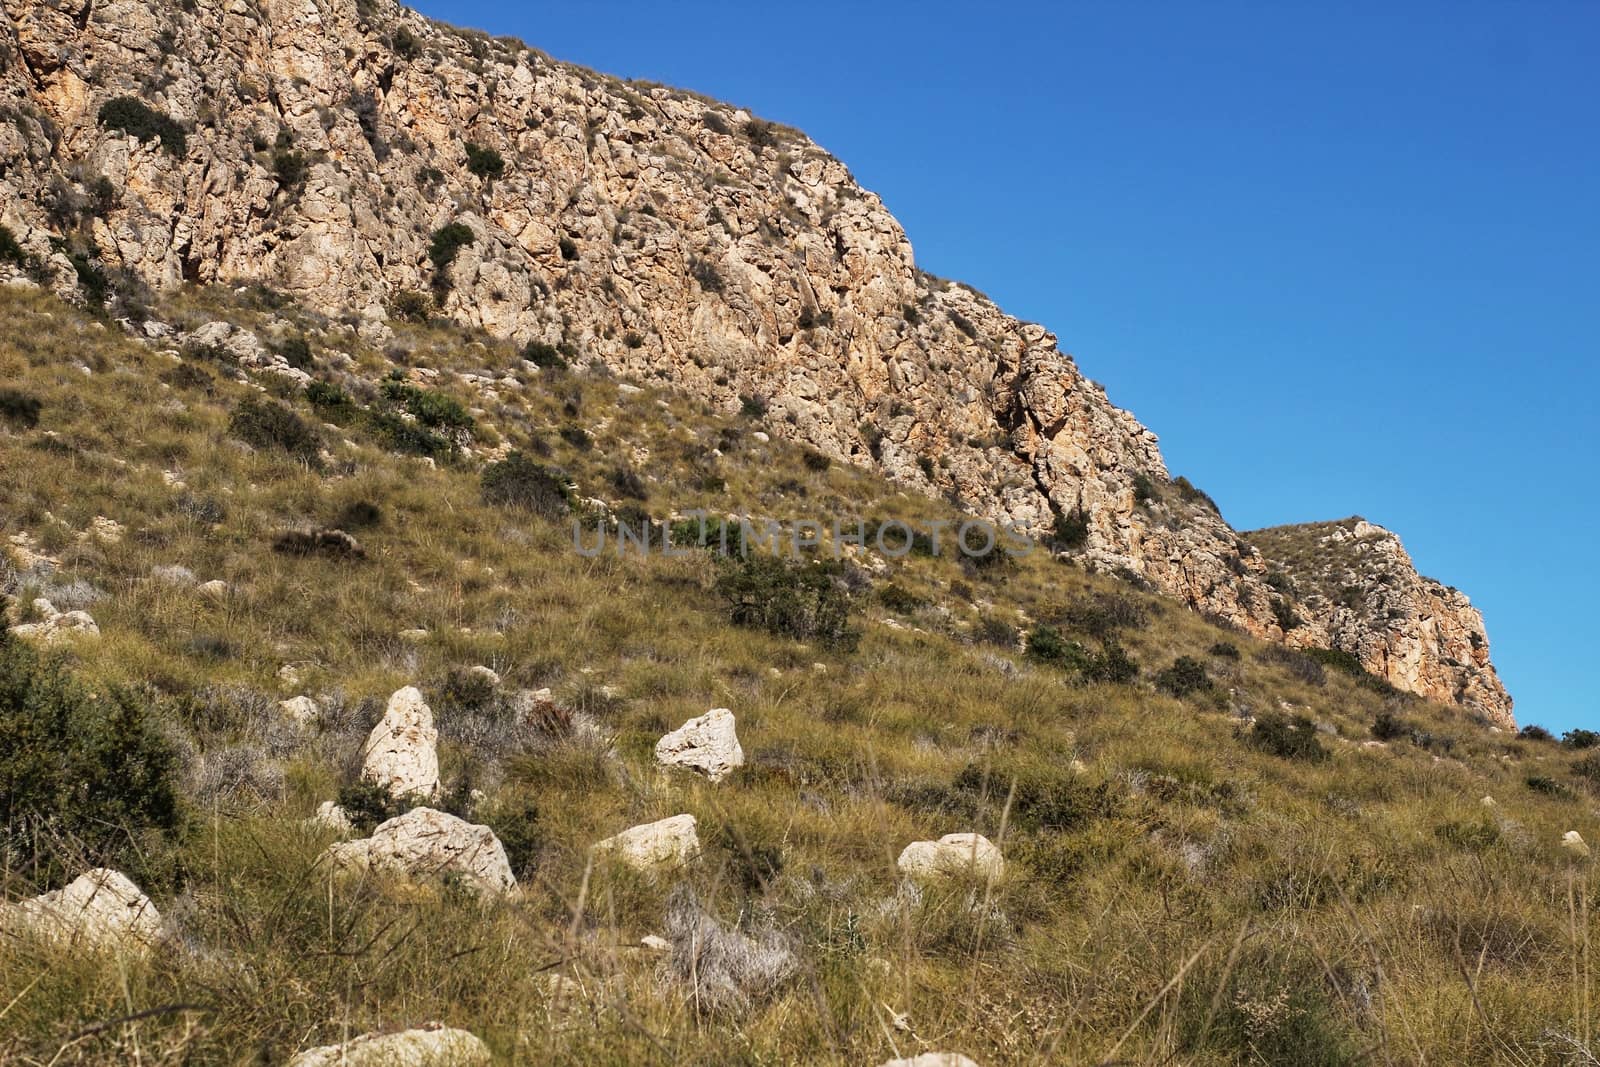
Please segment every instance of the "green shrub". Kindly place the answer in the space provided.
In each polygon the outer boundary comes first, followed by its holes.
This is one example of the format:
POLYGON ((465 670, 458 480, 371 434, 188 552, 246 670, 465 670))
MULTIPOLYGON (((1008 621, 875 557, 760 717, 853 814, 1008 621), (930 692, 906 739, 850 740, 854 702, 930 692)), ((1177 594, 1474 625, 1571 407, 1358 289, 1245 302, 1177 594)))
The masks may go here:
POLYGON ((1327 666, 1356 678, 1364 677, 1368 674, 1357 656, 1345 650, 1320 648, 1303 648, 1302 653, 1327 666))
POLYGON ((1564 732, 1561 741, 1562 747, 1574 750, 1586 750, 1600 745, 1600 732, 1579 728, 1564 732))
POLYGON ((0 825, 6 827, 8 868, 42 889, 80 874, 85 866, 115 866, 151 890, 170 883, 174 872, 170 857, 184 820, 177 791, 178 757, 157 725, 149 699, 129 689, 96 687, 93 693, 67 675, 58 662, 45 659, 0 627, 0 825))
POLYGON ((310 371, 314 365, 314 356, 309 341, 304 335, 294 334, 271 346, 271 350, 293 368, 304 371, 310 371))
POLYGON ((404 321, 424 324, 430 319, 434 306, 433 301, 424 294, 411 290, 403 290, 394 294, 390 302, 390 313, 404 321))
POLYGON ((296 189, 303 183, 309 168, 309 161, 303 153, 289 150, 277 150, 273 156, 273 172, 276 180, 283 189, 296 189))
POLYGON ((807 469, 815 473, 822 473, 830 469, 832 460, 828 455, 808 448, 802 455, 802 462, 807 469))
POLYGON ((309 383, 306 388, 307 399, 313 406, 326 415, 339 415, 353 410, 355 404, 340 386, 318 380, 309 383))
POLYGON ((1501 834, 1496 824, 1485 819, 1467 821, 1451 821, 1441 824, 1435 828, 1435 836, 1454 847, 1471 852, 1482 852, 1498 844, 1501 838, 1501 834))
POLYGON ((366 780, 357 780, 341 787, 337 795, 337 804, 342 809, 354 828, 363 835, 370 835, 377 825, 403 814, 415 805, 411 802, 412 798, 395 797, 385 786, 366 780))
POLYGON ((473 231, 463 223, 453 222, 438 229, 431 235, 428 256, 439 276, 445 276, 462 248, 469 246, 476 240, 473 231))
POLYGON ((1573 762, 1571 769, 1573 773, 1587 782, 1591 786, 1600 787, 1600 753, 1591 753, 1573 762))
POLYGON ((387 381, 382 386, 385 397, 405 410, 425 426, 436 429, 455 430, 471 430, 475 425, 475 420, 460 402, 447 394, 433 390, 424 390, 405 382, 387 381))
POLYGON ((1319 762, 1328 759, 1328 753, 1322 746, 1317 736, 1315 725, 1309 717, 1299 714, 1291 716, 1269 711, 1259 715, 1245 740, 1251 747, 1286 759, 1319 762))
POLYGON ((402 26, 395 31, 392 37, 391 45, 394 52, 402 58, 409 60, 417 58, 421 52, 421 45, 407 27, 402 26))
POLYGON ((1238 957, 1216 952, 1204 960, 1176 995, 1175 1035, 1182 1062, 1290 1065, 1297 1067, 1345 1067, 1369 1061, 1368 1045, 1339 1008, 1339 998, 1329 987, 1328 968, 1312 955, 1289 944, 1247 943, 1238 957))
POLYGON ((1571 796, 1571 791, 1559 782, 1545 775, 1531 774, 1525 778, 1525 785, 1533 791, 1550 796, 1564 798, 1571 796))
POLYGON ((1024 830, 1060 833, 1078 830, 1096 821, 1118 817, 1124 798, 1108 783, 1090 784, 1070 771, 1064 764, 1044 767, 1012 766, 1002 763, 987 767, 978 763, 970 763, 954 778, 953 789, 975 801, 985 795, 997 811, 1010 796, 1012 819, 1024 830))
POLYGON ((12 388, 0 388, 0 420, 27 429, 37 427, 43 405, 35 396, 12 388))
POLYGON ((891 582, 877 590, 877 597, 880 603, 893 612, 901 614, 912 614, 927 603, 926 599, 912 593, 896 583, 891 582))
POLYGON ((504 175, 506 168, 505 160, 496 150, 468 142, 465 146, 468 171, 477 177, 487 180, 498 179, 504 175))
POLYGON ((738 521, 726 519, 716 515, 707 515, 702 519, 686 519, 673 524, 668 528, 673 546, 699 546, 725 555, 743 557, 746 553, 743 527, 738 521))
POLYGON ((104 271, 87 253, 70 250, 67 254, 81 288, 89 305, 94 308, 103 308, 110 294, 110 281, 104 271))
POLYGON ((235 437, 256 448, 280 450, 306 463, 316 464, 322 445, 319 433, 287 406, 269 399, 247 398, 239 403, 231 416, 229 430, 235 437))
POLYGON ((859 641, 860 634, 849 625, 854 602, 842 579, 844 569, 840 561, 793 561, 765 555, 753 555, 745 559, 728 562, 716 585, 717 592, 729 603, 731 622, 799 640, 815 640, 826 646, 852 651, 859 641))
POLYGON ((1156 498, 1156 489, 1154 480, 1146 473, 1138 472, 1133 478, 1132 487, 1135 503, 1139 505, 1148 504, 1156 498))
POLYGON ((0 262, 9 262, 19 266, 26 265, 28 257, 26 253, 11 230, 7 227, 0 225, 0 262))
POLYGON ((1286 633, 1302 625, 1303 621, 1286 599, 1275 599, 1272 603, 1271 608, 1275 619, 1282 630, 1286 633))
POLYGON ((757 419, 763 418, 767 414, 768 406, 766 399, 752 395, 740 395, 741 407, 740 413, 744 418, 757 419))
POLYGON ((182 126, 170 118, 154 110, 135 97, 124 96, 113 99, 102 106, 98 114, 99 124, 103 127, 128 134, 141 141, 159 139, 164 150, 180 158, 186 153, 186 134, 182 126))
POLYGON ((557 347, 541 341, 530 341, 525 347, 522 354, 524 359, 543 369, 554 369, 563 370, 568 367, 568 363, 557 347))
POLYGON ((1026 642, 1026 653, 1030 659, 1077 672, 1084 681, 1094 683, 1126 684, 1138 677, 1138 667, 1116 641, 1106 641, 1101 652, 1092 653, 1077 642, 1066 640, 1057 629, 1046 625, 1035 626, 1029 633, 1026 642))
POLYGON ((1518 735, 1521 739, 1530 741, 1541 742, 1554 741, 1554 735, 1544 727, 1534 724, 1529 724, 1522 727, 1518 735))
POLYGON ((1113 593, 1101 593, 1077 599, 1069 605, 1063 614, 1063 622, 1074 629, 1103 641, 1126 629, 1143 627, 1147 621, 1146 614, 1137 601, 1130 597, 1113 593))
POLYGON ((1187 477, 1179 476, 1172 483, 1186 502, 1198 503, 1220 516, 1220 510, 1212 498, 1193 484, 1187 477))
POLYGON ((557 518, 568 514, 573 508, 573 494, 564 477, 558 472, 537 464, 520 452, 513 452, 503 460, 486 466, 481 478, 482 495, 487 503, 523 509, 548 518, 557 518))
POLYGON ((1256 653, 1256 658, 1263 662, 1281 667, 1293 677, 1307 684, 1320 687, 1326 684, 1326 673, 1321 663, 1300 651, 1277 644, 1267 644, 1256 653))
POLYGON ((395 411, 373 408, 365 411, 363 420, 368 427, 390 450, 408 454, 435 458, 447 456, 457 451, 454 441, 412 419, 407 419, 395 411))
POLYGON ((1206 671, 1204 664, 1193 658, 1186 656, 1180 656, 1166 669, 1158 673, 1154 679, 1157 687, 1175 697, 1181 698, 1195 692, 1211 690, 1213 684, 1206 671))
POLYGON ((1374 739, 1386 742, 1412 738, 1417 729, 1411 723, 1388 710, 1379 711, 1370 730, 1374 739))
POLYGON ((1241 653, 1235 645, 1227 642, 1216 642, 1209 650, 1210 654, 1216 657, 1237 660, 1241 658, 1241 653))

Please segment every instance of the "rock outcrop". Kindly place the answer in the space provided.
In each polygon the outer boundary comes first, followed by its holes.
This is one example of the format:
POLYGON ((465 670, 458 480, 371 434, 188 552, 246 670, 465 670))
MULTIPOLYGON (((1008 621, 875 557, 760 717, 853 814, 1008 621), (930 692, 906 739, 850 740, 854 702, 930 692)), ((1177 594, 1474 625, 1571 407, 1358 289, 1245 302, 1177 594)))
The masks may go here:
POLYGON ((1492 665, 1483 618, 1462 592, 1420 575, 1396 534, 1356 516, 1342 521, 1270 528, 1245 535, 1281 569, 1270 576, 1287 608, 1301 619, 1287 634, 1289 644, 1342 650, 1356 656, 1366 671, 1405 691, 1478 711, 1501 728, 1515 729, 1511 699, 1492 665))
POLYGON ((298 1054, 290 1061, 288 1067, 487 1067, 493 1061, 488 1047, 475 1034, 435 1023, 418 1028, 392 1033, 363 1035, 342 1044, 309 1049, 298 1054))
POLYGON ((162 920, 155 906, 126 875, 112 869, 98 868, 85 873, 63 888, 14 904, 0 906, 0 929, 15 934, 25 934, 72 948, 99 951, 147 951, 160 941, 162 920))
POLYGON ((663 765, 683 767, 704 774, 711 782, 720 782, 744 764, 744 754, 737 737, 735 717, 730 709, 718 708, 686 721, 684 725, 662 737, 655 746, 655 759, 663 765))
POLYGON ((362 778, 383 788, 396 797, 434 797, 439 792, 439 770, 437 752, 438 735, 431 709, 418 689, 406 686, 391 696, 383 716, 371 732, 363 748, 362 778))
MULTIPOLYGON (((163 291, 185 283, 265 283, 320 312, 353 312, 362 335, 383 338, 388 309, 436 294, 446 315, 500 337, 549 345, 640 382, 670 382, 731 413, 752 400, 767 409, 768 429, 1035 535, 1061 533, 1086 566, 1132 577, 1261 638, 1285 638, 1265 560, 1189 484, 1171 480, 1154 435, 1085 376, 1044 327, 1010 318, 979 292, 918 270, 903 228, 842 164, 800 133, 687 92, 600 76, 515 43, 433 23, 389 0, 272 0, 175 4, 144 0, 0 1, 0 160, 0 214, 48 283, 65 292, 78 286, 73 260, 51 241, 73 233, 85 257, 163 291), (131 94, 180 126, 184 137, 137 136, 99 118, 106 102, 131 94), (430 236, 450 226, 452 256, 430 256, 430 236)), ((1421 662, 1392 680, 1439 693, 1473 695, 1424 641, 1421 662)), ((285 374, 269 350, 218 325, 203 335, 259 369, 285 374)), ((1385 637, 1361 631, 1346 639, 1364 645, 1385 637)))
POLYGON ((385 873, 416 882, 447 880, 458 881, 484 894, 506 894, 517 887, 502 843, 489 827, 472 824, 446 813, 423 807, 414 809, 380 824, 369 838, 337 843, 329 847, 325 856, 337 869, 385 873))

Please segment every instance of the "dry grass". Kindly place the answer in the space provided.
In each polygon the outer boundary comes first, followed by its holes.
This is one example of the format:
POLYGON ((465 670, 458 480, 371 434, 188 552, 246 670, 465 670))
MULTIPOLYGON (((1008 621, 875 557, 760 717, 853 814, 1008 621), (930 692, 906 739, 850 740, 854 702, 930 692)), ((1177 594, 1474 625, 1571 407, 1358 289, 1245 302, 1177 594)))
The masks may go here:
MULTIPOLYGON (((433 464, 391 453, 357 425, 338 428, 322 471, 230 441, 227 414, 249 384, 172 378, 177 363, 37 294, 1 293, 0 381, 42 400, 38 428, 0 428, 0 534, 27 533, 62 565, 48 578, 18 576, 20 594, 77 582, 105 636, 65 653, 89 680, 147 684, 166 700, 188 764, 192 804, 175 890, 156 900, 180 936, 149 960, 116 964, 0 939, 0 1061, 22 1063, 281 1062, 298 1048, 438 1018, 480 1033, 507 1063, 866 1063, 941 1048, 997 1063, 1592 1063, 1591 882, 1555 845, 1568 828, 1600 841, 1588 786, 1554 749, 1485 731, 1449 711, 1406 700, 1397 709, 1438 741, 1362 747, 1386 699, 1337 672, 1310 684, 1185 610, 1037 554, 1002 572, 967 575, 950 559, 909 558, 880 577, 924 601, 895 612, 863 596, 861 647, 843 654, 728 625, 709 557, 581 560, 561 526, 482 503, 475 454, 433 464), (352 753, 391 690, 420 683, 441 718, 444 777, 488 792, 474 813, 524 850, 524 897, 491 905, 443 890, 329 879, 315 859, 329 839, 300 821, 350 777, 352 753), (981 619, 1050 622, 1093 647, 1081 608, 1096 596, 1122 598, 1144 617, 1115 634, 1142 670, 1135 685, 1090 685, 976 636, 981 619), (686 811, 698 816, 706 853, 678 878, 653 881, 590 865, 588 845, 629 825, 686 811), (1011 870, 998 885, 907 891, 893 865, 906 842, 976 829, 1002 844, 1011 870), (715 705, 734 708, 749 765, 719 787, 651 765, 658 734, 715 705), (549 685, 588 732, 517 732, 496 702, 451 705, 451 675, 480 662, 504 675, 506 692, 549 685), (1240 743, 1240 716, 1286 704, 1323 724, 1326 763, 1289 763, 1240 743), (283 555, 270 547, 285 528, 331 525, 365 501, 364 560, 283 555), (1214 688, 1177 701, 1149 683, 1180 654, 1203 662, 1214 688), (277 700, 302 692, 324 703, 321 726, 288 735, 272 719, 277 700), (664 960, 637 947, 641 935, 677 933, 681 951, 664 960), (98 515, 127 528, 119 543, 82 537, 98 515), (170 568, 229 583, 226 596, 205 596, 170 568), (1530 773, 1560 779, 1570 796, 1529 790, 1530 773), (582 995, 552 997, 550 974, 574 979, 582 995)), ((841 463, 812 471, 798 449, 754 439, 752 425, 665 391, 630 392, 592 373, 529 374, 510 351, 452 331, 408 330, 382 353, 289 308, 324 360, 348 356, 347 390, 381 379, 394 357, 442 372, 437 387, 474 407, 482 440, 515 446, 567 470, 584 496, 626 502, 614 486, 642 487, 651 514, 706 507, 778 515, 950 518, 948 510, 841 463), (453 375, 488 370, 519 379, 490 398, 453 375)), ((266 314, 193 292, 165 312, 182 320, 224 314, 261 329, 266 314)), ((8 879, 8 900, 34 889, 8 879)))

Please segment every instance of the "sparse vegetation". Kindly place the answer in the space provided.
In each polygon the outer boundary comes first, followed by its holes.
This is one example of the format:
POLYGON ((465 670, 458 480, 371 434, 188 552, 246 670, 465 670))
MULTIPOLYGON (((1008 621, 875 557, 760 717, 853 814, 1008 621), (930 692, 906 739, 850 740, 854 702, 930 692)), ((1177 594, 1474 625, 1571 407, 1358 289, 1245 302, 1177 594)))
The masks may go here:
POLYGON ((771 633, 802 640, 814 640, 827 647, 849 650, 860 640, 860 632, 851 627, 852 597, 844 584, 842 565, 831 561, 790 560, 763 554, 751 554, 747 558, 728 561, 717 583, 717 591, 730 604, 730 619, 734 624, 764 629, 771 633))
POLYGON ((321 439, 316 430, 286 405, 272 400, 248 398, 236 405, 229 423, 230 432, 240 440, 254 447, 281 451, 303 462, 316 464, 321 447, 321 439))
POLYGON ((481 476, 483 498, 489 503, 523 509, 548 518, 556 518, 567 514, 573 506, 572 492, 560 474, 535 462, 520 452, 514 452, 504 460, 488 465, 481 476))
POLYGON ((503 177, 506 170, 506 162, 498 151, 469 142, 465 146, 468 172, 482 179, 490 181, 503 177))

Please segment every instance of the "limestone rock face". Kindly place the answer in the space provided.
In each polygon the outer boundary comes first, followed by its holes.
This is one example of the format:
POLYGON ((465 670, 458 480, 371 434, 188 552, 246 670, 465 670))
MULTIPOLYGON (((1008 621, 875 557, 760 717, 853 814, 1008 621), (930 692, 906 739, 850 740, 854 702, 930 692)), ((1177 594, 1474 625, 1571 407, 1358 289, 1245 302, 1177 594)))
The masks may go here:
POLYGON ((1353 654, 1370 673, 1403 690, 1478 711, 1500 728, 1514 729, 1513 704, 1491 662, 1483 618, 1462 592, 1420 575, 1396 534, 1355 516, 1343 521, 1273 528, 1244 535, 1280 568, 1291 584, 1292 606, 1305 621, 1287 635, 1290 644, 1340 649, 1353 654))
POLYGON ((467 823, 457 817, 428 808, 416 808, 379 825, 370 838, 333 844, 325 854, 336 868, 394 874, 415 882, 457 878, 484 894, 508 893, 517 886, 502 844, 489 827, 467 823))
POLYGON ((927 881, 951 877, 975 877, 986 880, 997 880, 1004 875, 1005 865, 1001 851, 984 836, 973 833, 956 833, 946 835, 938 840, 913 842, 903 850, 896 863, 901 872, 915 881, 927 881))
POLYGON ((596 844, 594 848, 597 853, 613 855, 623 863, 642 871, 660 871, 677 869, 699 854, 700 847, 695 816, 688 814, 681 814, 657 822, 635 826, 596 844))
POLYGON ((713 782, 720 782, 744 763, 744 754, 736 734, 736 720, 730 709, 718 708, 687 721, 684 725, 662 737, 655 747, 655 758, 660 764, 685 767, 703 774, 713 782))
POLYGON ((145 951, 160 940, 161 917, 153 904, 129 878, 114 870, 99 867, 83 874, 65 887, 15 904, 0 906, 0 930, 23 933, 73 947, 99 951, 145 951))
MULTIPOLYGON (((908 489, 947 497, 972 513, 1043 536, 1064 516, 1082 521, 1078 557, 1090 568, 1125 574, 1261 638, 1284 639, 1265 560, 1189 486, 1171 481, 1155 435, 1109 401, 1044 327, 1009 317, 979 292, 919 271, 903 228, 845 166, 796 130, 755 123, 745 110, 665 87, 626 82, 430 21, 390 0, 272 0, 234 4, 123 0, 57 4, 0 0, 0 64, 0 102, 15 119, 0 124, 0 217, 63 293, 77 291, 73 263, 50 243, 63 233, 48 207, 104 178, 119 195, 83 227, 101 263, 162 291, 190 283, 266 283, 320 313, 355 312, 363 336, 382 336, 387 308, 398 294, 431 290, 430 233, 457 222, 473 235, 449 268, 443 314, 506 339, 567 344, 626 380, 672 384, 732 413, 747 395, 766 402, 769 429, 841 460, 874 467, 908 489), (119 95, 138 95, 189 131, 182 154, 98 124, 99 107, 119 95), (286 185, 268 149, 283 134, 307 161, 303 180, 286 185), (468 170, 468 140, 503 155, 505 175, 489 180, 468 170), (417 44, 398 54, 392 45, 402 28, 417 44)), ((1462 678, 1428 636, 1392 647, 1394 685, 1492 704, 1496 686, 1481 674, 1462 678)), ((218 343, 251 368, 290 375, 261 340, 212 323, 184 340, 218 343)), ((1391 644, 1385 628, 1362 612, 1340 638, 1373 649, 1391 644)))
POLYGON ((420 1028, 385 1034, 366 1034, 342 1044, 311 1049, 299 1053, 289 1063, 289 1067, 487 1067, 492 1061, 489 1048, 475 1034, 434 1023, 420 1028))
POLYGON ((371 732, 363 748, 363 778, 381 786, 396 796, 435 797, 439 790, 439 773, 437 753, 437 734, 431 710, 419 690, 414 687, 405 687, 394 693, 388 702, 385 713, 371 732))

